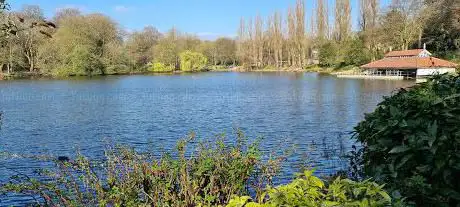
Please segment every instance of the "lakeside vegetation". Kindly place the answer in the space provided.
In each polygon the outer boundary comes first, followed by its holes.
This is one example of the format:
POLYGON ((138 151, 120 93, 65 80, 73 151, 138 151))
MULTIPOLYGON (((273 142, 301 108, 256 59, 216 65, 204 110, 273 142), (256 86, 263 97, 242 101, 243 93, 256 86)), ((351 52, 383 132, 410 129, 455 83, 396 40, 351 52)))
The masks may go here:
MULTIPOLYGON (((279 172, 284 157, 270 157, 264 160, 257 143, 250 143, 242 133, 238 131, 229 144, 224 137, 199 143, 196 151, 188 151, 187 145, 196 139, 193 134, 178 143, 176 153, 166 154, 162 156, 138 153, 131 149, 117 146, 107 149, 105 161, 95 161, 79 154, 74 160, 64 157, 47 159, 55 162, 54 168, 39 170, 35 176, 19 174, 12 177, 9 182, 0 184, 0 196, 18 194, 33 196, 36 201, 32 205, 43 206, 254 206, 438 206, 458 206, 460 202, 459 164, 460 134, 460 77, 444 75, 408 89, 402 89, 395 95, 387 98, 355 128, 355 138, 363 147, 351 153, 349 179, 339 178, 321 180, 313 175, 313 170, 306 171, 289 184, 273 187, 273 180, 279 172)), ((83 15, 74 10, 67 10, 61 23, 56 19, 56 24, 40 19, 30 21, 31 28, 20 27, 31 19, 16 18, 3 24, 2 38, 8 59, 6 66, 9 72, 24 71, 61 76, 76 75, 91 75, 146 71, 168 72, 177 70, 186 71, 200 71, 210 60, 217 61, 190 46, 197 42, 202 43, 199 39, 185 35, 178 35, 174 29, 157 40, 153 46, 138 54, 139 62, 130 62, 129 54, 123 49, 125 45, 115 24, 105 16, 97 14, 83 15), (42 42, 43 45, 17 43, 22 37, 31 42, 42 42), (106 29, 96 32, 88 26, 106 29), (28 50, 23 50, 25 45, 29 45, 28 50), (33 38, 44 38, 43 42, 33 38), (47 59, 40 55, 50 55, 47 59)), ((303 52, 292 52, 291 64, 303 66, 303 59, 294 58, 303 52)), ((457 50, 456 46, 450 45, 445 55, 457 50)), ((330 60, 324 53, 332 50, 326 49, 319 60, 330 60)), ((233 65, 239 62, 236 58, 223 64, 233 65)), ((333 48, 335 43, 328 42, 322 47, 333 48)), ((402 41, 401 48, 410 47, 407 41, 402 41)), ((261 61, 246 64, 261 67, 261 61)), ((257 60, 264 57, 257 48, 257 60)), ((297 6, 300 17, 302 6, 297 6)), ((452 9, 451 16, 458 15, 452 9)))
POLYGON ((44 206, 227 206, 231 207, 254 206, 380 206, 385 206, 392 203, 390 196, 383 190, 384 186, 368 181, 357 182, 339 177, 329 180, 327 185, 313 174, 312 170, 306 171, 290 184, 273 188, 273 181, 279 174, 281 165, 285 159, 281 156, 272 156, 264 159, 257 142, 249 143, 242 132, 237 131, 234 137, 227 138, 223 136, 193 144, 196 138, 193 134, 177 143, 176 151, 161 156, 145 153, 138 153, 131 149, 117 146, 109 148, 106 152, 106 160, 98 162, 80 155, 74 160, 62 159, 58 160, 48 158, 56 163, 54 168, 41 170, 34 176, 19 175, 13 176, 10 182, 0 186, 0 191, 8 195, 16 193, 30 196, 33 204, 44 206), (248 195, 253 194, 260 204, 252 203, 249 196, 237 197, 235 195, 248 195))
POLYGON ((366 115, 365 120, 356 127, 356 139, 363 144, 362 159, 356 163, 362 163, 364 175, 371 176, 379 182, 386 183, 388 189, 399 193, 417 206, 458 206, 460 202, 460 183, 459 179, 460 173, 460 76, 440 76, 427 83, 415 86, 409 89, 402 89, 396 94, 384 100, 373 113, 366 115))
MULTIPOLYGON (((109 17, 98 13, 84 14, 76 9, 61 9, 50 20, 46 20, 40 7, 35 5, 25 5, 21 11, 3 11, 0 17, 5 29, 0 39, 2 46, 0 50, 1 57, 0 62, 2 72, 6 75, 13 75, 78 76, 142 73, 149 72, 198 71, 205 70, 211 65, 227 66, 235 64, 234 52, 235 46, 235 40, 228 38, 220 38, 214 41, 202 41, 197 36, 183 33, 174 28, 164 33, 160 33, 155 27, 147 26, 141 31, 127 33, 113 20, 109 17)), ((7 3, 4 9, 8 8, 7 3)))
POLYGON ((196 206, 372 206, 457 206, 460 202, 460 186, 457 178, 460 174, 459 162, 460 108, 460 76, 443 75, 410 88, 404 89, 380 103, 374 112, 366 115, 364 121, 355 126, 355 139, 361 147, 354 147, 349 155, 350 163, 348 172, 321 179, 312 175, 314 171, 308 170, 286 185, 274 186, 273 183, 287 157, 263 154, 259 149, 257 140, 252 142, 240 131, 236 131, 234 138, 221 136, 208 140, 196 140, 194 133, 178 142, 176 151, 159 156, 154 154, 137 152, 130 148, 108 145, 105 160, 92 160, 78 154, 75 159, 38 157, 41 161, 54 161, 54 167, 39 170, 35 175, 18 174, 5 183, 0 184, 0 192, 5 196, 16 194, 33 196, 36 205, 46 206, 196 206))
POLYGON ((336 0, 334 15, 324 0, 317 0, 315 10, 308 14, 305 10, 305 1, 298 0, 295 6, 285 11, 276 12, 265 19, 261 15, 253 19, 241 19, 241 24, 236 39, 223 37, 212 41, 205 41, 194 35, 181 32, 175 27, 161 34, 154 26, 146 26, 142 31, 126 32, 111 18, 99 13, 84 14, 77 9, 61 9, 47 21, 38 5, 25 5, 21 11, 3 11, 0 17, 4 29, 9 28, 7 32, 1 36, 0 63, 3 76, 70 76, 145 73, 150 72, 170 72, 211 70, 215 68, 228 70, 249 71, 253 70, 264 71, 282 70, 289 71, 309 71, 317 66, 316 71, 324 72, 342 70, 356 67, 381 57, 386 51, 421 48, 423 43, 437 56, 453 60, 459 60, 460 25, 458 21, 460 10, 460 3, 451 0, 433 1, 412 0, 394 1, 386 8, 381 8, 379 0, 359 0, 359 28, 356 32, 352 30, 351 6, 349 0, 336 0), (330 16, 334 16, 334 24, 330 25, 328 20, 330 16))

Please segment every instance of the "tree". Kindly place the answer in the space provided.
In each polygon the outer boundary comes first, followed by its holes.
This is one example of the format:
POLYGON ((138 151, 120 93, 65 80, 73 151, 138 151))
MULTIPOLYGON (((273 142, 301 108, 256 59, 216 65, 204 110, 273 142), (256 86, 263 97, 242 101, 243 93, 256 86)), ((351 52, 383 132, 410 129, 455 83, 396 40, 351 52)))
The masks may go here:
POLYGON ((334 37, 336 41, 342 41, 346 40, 350 37, 351 33, 351 11, 350 0, 336 0, 336 4, 335 9, 336 9, 335 16, 335 26, 334 37))
POLYGON ((327 4, 325 0, 317 0, 317 19, 316 17, 317 23, 316 21, 317 28, 316 30, 317 34, 317 38, 320 40, 318 41, 322 41, 328 38, 328 20, 329 16, 328 13, 328 9, 327 4))
POLYGON ((248 40, 249 42, 248 31, 246 26, 246 22, 244 18, 241 18, 240 20, 240 24, 238 29, 237 40, 237 48, 236 55, 241 65, 248 65, 246 64, 250 61, 248 60, 249 54, 249 49, 248 44, 249 46, 248 40))
POLYGON ((159 40, 157 45, 154 48, 154 62, 161 63, 169 67, 173 67, 177 69, 179 65, 179 48, 177 40, 178 39, 177 32, 175 28, 172 28, 165 36, 165 37, 159 40))
POLYGON ((207 60, 206 56, 200 53, 196 52, 189 51, 185 51, 180 54, 181 70, 186 72, 197 71, 204 69, 207 64, 207 60))
POLYGON ((226 65, 235 64, 236 60, 235 61, 236 45, 235 40, 228 38, 219 38, 215 41, 214 45, 216 48, 218 64, 222 65, 226 65))
POLYGON ((273 51, 275 63, 275 67, 279 68, 283 66, 283 48, 284 40, 282 24, 282 19, 281 15, 277 12, 276 11, 273 15, 270 27, 270 33, 271 37, 270 37, 272 48, 273 46, 273 51))
POLYGON ((365 46, 362 40, 358 38, 353 38, 355 39, 351 40, 345 44, 346 46, 344 57, 344 63, 345 65, 349 65, 360 66, 367 63, 371 60, 371 55, 369 51, 365 46))
POLYGON ((38 6, 25 6, 23 10, 19 12, 9 12, 9 5, 4 1, 0 1, 0 15, 1 19, 0 34, 0 40, 1 52, 3 56, 1 64, 1 73, 5 67, 8 74, 18 69, 19 70, 25 68, 31 72, 35 70, 35 65, 37 61, 37 52, 38 44, 43 42, 39 41, 46 37, 51 37, 49 29, 55 28, 55 24, 47 21, 43 18, 41 10, 38 6))
POLYGON ((263 25, 264 23, 260 15, 257 15, 256 20, 255 18, 254 33, 254 52, 255 52, 254 56, 254 60, 255 66, 259 68, 263 67, 264 63, 264 32, 263 25))
POLYGON ((106 53, 104 54, 103 58, 100 58, 100 59, 102 63, 103 67, 105 67, 107 75, 108 74, 112 74, 127 73, 132 72, 132 67, 131 57, 130 57, 128 52, 123 45, 118 42, 111 42, 105 46, 106 53))
POLYGON ((126 49, 128 50, 130 57, 134 62, 134 68, 142 67, 146 66, 149 62, 153 60, 154 53, 153 49, 155 45, 159 42, 160 38, 162 38, 162 34, 153 26, 147 26, 141 31, 130 34, 126 42, 126 49))
MULTIPOLYGON (((100 69, 100 67, 103 67, 99 59, 96 54, 92 53, 91 48, 88 46, 83 45, 79 45, 75 47, 74 47, 72 51, 68 56, 68 60, 69 62, 67 66, 70 71, 70 74, 77 75, 89 75, 89 76, 93 75, 96 71, 100 69)), ((67 68, 62 69, 67 71, 67 68)))
POLYGON ((40 51, 41 63, 41 67, 50 68, 51 73, 57 75, 90 75, 99 74, 103 75, 107 73, 106 69, 111 67, 109 59, 115 59, 111 56, 117 53, 108 50, 115 50, 121 48, 114 45, 122 45, 121 33, 115 22, 108 17, 101 14, 91 14, 87 15, 71 15, 61 20, 59 28, 54 35, 54 38, 47 42, 40 51), (94 64, 96 59, 98 61, 89 68, 83 62, 88 61, 94 64), (83 59, 77 62, 78 57, 83 59), (75 54, 82 51, 81 55, 75 54), (76 66, 82 66, 80 69, 76 66), (67 68, 73 68, 69 71, 67 68))
POLYGON ((201 42, 197 51, 205 55, 210 62, 214 65, 218 65, 219 60, 218 59, 218 53, 217 48, 216 41, 210 41, 209 40, 201 42))
POLYGON ((372 52, 372 57, 373 61, 377 56, 378 50, 378 44, 376 39, 377 33, 378 20, 379 16, 378 14, 379 10, 380 0, 359 0, 360 10, 360 19, 359 17, 360 25, 360 32, 363 39, 367 48, 372 52))
POLYGON ((297 0, 295 9, 296 33, 295 37, 296 41, 297 51, 297 58, 298 58, 297 62, 298 64, 296 66, 301 68, 305 65, 307 49, 306 31, 305 18, 305 1, 303 0, 297 0))
MULTIPOLYGON (((403 1, 399 0, 394 0, 390 8, 390 11, 384 14, 381 21, 380 32, 384 36, 381 39, 381 41, 391 48, 396 48, 402 50, 406 50, 413 45, 416 41, 418 39, 420 39, 425 23, 424 15, 426 15, 427 10, 425 9, 421 0, 407 0, 403 1)), ((421 46, 421 41, 419 40, 419 49, 421 46)))
POLYGON ((327 41, 329 42, 325 43, 320 47, 319 52, 319 61, 321 66, 330 67, 338 66, 337 65, 338 49, 336 44, 332 41, 327 41))
POLYGON ((287 20, 287 24, 288 30, 287 28, 288 33, 287 44, 287 49, 288 57, 287 55, 288 61, 288 65, 290 66, 297 65, 296 60, 296 49, 295 51, 296 45, 296 29, 295 14, 292 8, 289 8, 288 11, 287 16, 288 14, 287 20))
POLYGON ((82 14, 80 10, 75 8, 66 8, 62 9, 59 9, 56 13, 53 18, 53 20, 58 26, 65 22, 68 18, 73 18, 78 16, 82 16, 82 14))
POLYGON ((178 39, 179 51, 184 51, 189 50, 194 51, 198 51, 201 41, 196 35, 187 34, 183 34, 183 35, 178 36, 178 39))
POLYGON ((432 0, 426 0, 426 8, 432 8, 430 17, 427 19, 422 36, 422 40, 427 43, 428 48, 432 51, 442 56, 446 56, 452 51, 460 53, 460 2, 455 0, 440 0, 436 1, 432 0))
POLYGON ((26 65, 30 72, 34 72, 36 68, 37 59, 38 53, 38 49, 39 45, 43 43, 45 36, 39 33, 41 28, 37 27, 28 29, 23 28, 28 27, 35 22, 40 22, 44 21, 43 13, 39 6, 31 5, 24 6, 22 11, 16 14, 18 17, 24 19, 24 23, 20 29, 22 31, 18 33, 18 39, 17 41, 20 46, 22 55, 26 58, 26 65))

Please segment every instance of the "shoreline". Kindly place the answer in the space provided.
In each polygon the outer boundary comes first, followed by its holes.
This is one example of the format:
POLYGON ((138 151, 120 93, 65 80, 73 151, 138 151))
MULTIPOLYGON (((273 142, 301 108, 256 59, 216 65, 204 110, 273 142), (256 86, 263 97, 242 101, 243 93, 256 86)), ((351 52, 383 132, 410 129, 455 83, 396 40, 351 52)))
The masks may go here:
POLYGON ((237 67, 225 69, 209 69, 201 71, 186 72, 182 71, 164 72, 153 72, 149 71, 129 72, 108 74, 82 75, 60 76, 55 76, 48 74, 35 73, 27 72, 18 72, 9 74, 5 73, 0 73, 0 81, 15 80, 37 80, 44 79, 59 80, 73 78, 87 78, 98 77, 119 76, 142 75, 157 75, 161 74, 166 75, 185 74, 192 73, 220 72, 234 72, 238 73, 259 72, 281 72, 304 73, 315 73, 331 75, 336 75, 339 73, 353 72, 356 68, 341 68, 337 69, 333 68, 324 68, 315 66, 317 67, 312 67, 303 69, 299 68, 293 68, 271 69, 256 69, 252 70, 242 69, 241 67, 237 67))

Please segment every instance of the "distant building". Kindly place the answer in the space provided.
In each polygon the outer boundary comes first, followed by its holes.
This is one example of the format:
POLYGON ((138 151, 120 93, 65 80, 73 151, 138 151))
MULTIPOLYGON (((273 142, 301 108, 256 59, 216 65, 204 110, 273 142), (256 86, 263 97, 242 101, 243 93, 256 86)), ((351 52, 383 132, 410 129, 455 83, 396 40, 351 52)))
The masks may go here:
POLYGON ((383 59, 372 62, 365 65, 361 66, 362 74, 373 76, 392 76, 412 78, 416 78, 429 76, 437 74, 455 73, 458 65, 448 61, 433 57, 431 53, 425 49, 417 49, 413 50, 397 51, 388 52, 383 59))

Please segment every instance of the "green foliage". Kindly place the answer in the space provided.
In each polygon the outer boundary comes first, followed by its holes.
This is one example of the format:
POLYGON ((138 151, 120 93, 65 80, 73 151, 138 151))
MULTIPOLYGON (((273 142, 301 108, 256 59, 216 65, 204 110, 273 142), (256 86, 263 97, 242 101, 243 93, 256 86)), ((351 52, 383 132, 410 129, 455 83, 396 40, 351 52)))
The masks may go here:
MULTIPOLYGON (((70 73, 65 74, 63 74, 67 76, 70 75, 87 75, 91 76, 92 75, 101 67, 103 67, 99 61, 99 59, 92 54, 90 48, 82 46, 78 46, 73 49, 73 50, 69 55, 67 59, 69 60, 67 67, 69 69, 70 73)), ((60 72, 62 71, 57 71, 60 72)))
POLYGON ((366 174, 388 184, 388 189, 399 192, 410 201, 414 202, 417 206, 454 206, 460 203, 460 148, 460 77, 445 75, 436 77, 428 82, 413 87, 409 89, 402 89, 394 95, 385 99, 373 113, 366 115, 365 120, 356 127, 356 139, 363 143, 364 149, 362 162, 366 174))
POLYGON ((235 63, 236 56, 236 45, 235 40, 228 38, 218 38, 214 43, 215 46, 214 53, 212 56, 214 60, 214 64, 225 65, 231 65, 235 63))
POLYGON ((344 61, 345 65, 349 65, 360 66, 370 62, 371 58, 371 56, 370 52, 365 46, 362 40, 358 38, 356 38, 348 43, 346 49, 345 48, 344 61))
POLYGON ((427 44, 428 49, 437 55, 443 57, 447 57, 449 53, 453 51, 460 52, 460 23, 458 20, 460 17, 460 1, 444 0, 446 1, 426 1, 429 2, 434 2, 429 6, 434 12, 427 21, 426 26, 425 26, 422 39, 429 44, 427 44))
POLYGON ((266 172, 276 173, 280 162, 273 158, 265 162, 261 160, 261 154, 258 148, 258 142, 248 143, 248 138, 238 131, 232 142, 228 140, 222 135, 213 140, 197 142, 194 134, 178 142, 176 151, 172 154, 165 154, 161 156, 152 154, 138 153, 131 149, 120 147, 110 147, 106 152, 106 158, 103 162, 92 161, 80 154, 75 161, 57 161, 54 169, 40 171, 38 176, 31 177, 20 175, 12 177, 10 182, 0 185, 0 196, 4 193, 17 193, 23 195, 41 196, 43 206, 217 206, 227 204, 233 195, 247 194, 250 186, 259 186, 253 190, 260 191, 267 185, 271 185, 271 174, 266 172))
POLYGON ((337 46, 334 41, 329 41, 321 46, 319 50, 319 62, 321 66, 330 67, 335 67, 337 64, 338 63, 337 59, 338 57, 337 46))
POLYGON ((164 38, 159 40, 157 45, 154 48, 154 62, 158 62, 168 66, 168 67, 172 67, 176 68, 178 64, 179 56, 179 48, 178 44, 176 40, 176 34, 172 32, 171 32, 164 38))
POLYGON ((157 29, 151 26, 147 26, 141 31, 137 32, 137 31, 128 36, 128 38, 125 43, 126 43, 126 49, 129 53, 129 56, 131 59, 135 68, 141 68, 147 65, 151 61, 153 60, 153 53, 154 55, 153 48, 158 42, 162 35, 157 29))
POLYGON ((162 73, 163 72, 172 72, 176 69, 174 67, 168 66, 162 63, 156 62, 154 63, 150 66, 149 71, 154 72, 162 73))
POLYGON ((332 183, 327 186, 323 181, 313 175, 313 171, 307 171, 289 184, 267 189, 257 203, 251 202, 251 198, 247 196, 233 198, 226 207, 241 207, 245 206, 264 207, 291 206, 305 206, 312 207, 335 206, 368 206, 372 207, 379 206, 387 206, 392 203, 390 196, 384 191, 382 186, 367 180, 362 182, 356 182, 346 179, 337 178, 332 183))
POLYGON ((333 40, 327 41, 320 47, 319 52, 319 58, 320 66, 324 67, 335 68, 346 69, 347 66, 360 66, 367 63, 371 60, 371 55, 370 50, 366 48, 362 39, 358 38, 351 38, 338 42, 333 40))
POLYGON ((206 67, 208 59, 201 53, 189 51, 185 51, 180 54, 180 60, 181 70, 186 72, 197 71, 203 70, 206 67))
POLYGON ((127 67, 129 63, 127 54, 121 46, 120 34, 116 25, 110 18, 99 14, 94 14, 84 15, 76 14, 69 16, 63 17, 57 30, 52 39, 41 46, 40 55, 40 66, 44 72, 48 72, 54 75, 60 76, 83 75, 101 75, 119 73, 128 71, 127 67))

